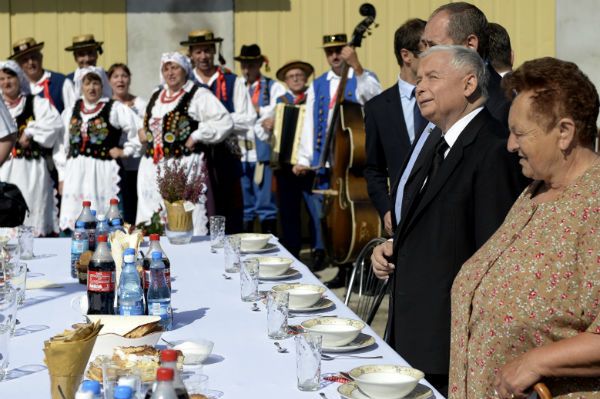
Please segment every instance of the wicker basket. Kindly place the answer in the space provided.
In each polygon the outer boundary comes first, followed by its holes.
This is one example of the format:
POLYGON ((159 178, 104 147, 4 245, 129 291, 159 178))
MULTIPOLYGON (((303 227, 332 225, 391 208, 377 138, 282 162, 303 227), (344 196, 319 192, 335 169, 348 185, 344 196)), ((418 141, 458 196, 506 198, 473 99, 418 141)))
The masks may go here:
POLYGON ((185 232, 193 230, 192 211, 185 211, 183 203, 185 201, 178 201, 171 203, 165 200, 165 202, 167 213, 167 217, 168 229, 172 231, 178 231, 185 232))

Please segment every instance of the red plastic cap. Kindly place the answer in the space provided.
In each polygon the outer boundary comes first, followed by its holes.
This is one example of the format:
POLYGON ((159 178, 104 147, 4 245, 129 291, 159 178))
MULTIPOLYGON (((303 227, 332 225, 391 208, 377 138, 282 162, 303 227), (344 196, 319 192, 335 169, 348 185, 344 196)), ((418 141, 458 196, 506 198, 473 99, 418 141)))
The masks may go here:
POLYGON ((115 198, 111 199, 110 200, 110 205, 114 205, 119 204, 119 200, 115 198))
POLYGON ((174 370, 170 368, 162 368, 162 367, 157 369, 157 381, 172 381, 174 377, 174 370))
POLYGON ((177 360, 177 351, 176 351, 172 349, 166 349, 161 351, 161 355, 160 358, 161 362, 176 362, 177 360))
POLYGON ((155 233, 152 234, 151 233, 149 237, 150 241, 159 241, 160 239, 160 235, 155 233))
POLYGON ((107 242, 107 236, 105 235, 100 235, 97 237, 97 241, 100 242, 107 242))
POLYGON ((86 207, 86 206, 89 207, 91 206, 91 201, 83 201, 83 206, 86 207))

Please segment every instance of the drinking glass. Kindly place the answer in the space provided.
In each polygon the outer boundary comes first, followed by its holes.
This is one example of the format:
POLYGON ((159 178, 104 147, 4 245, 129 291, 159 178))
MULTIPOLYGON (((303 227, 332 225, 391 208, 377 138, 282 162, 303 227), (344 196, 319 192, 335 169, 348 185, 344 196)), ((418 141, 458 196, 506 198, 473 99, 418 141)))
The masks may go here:
POLYGON ((18 236, 18 242, 21 249, 20 258, 24 260, 29 260, 34 258, 33 249, 34 242, 33 231, 33 227, 24 225, 19 227, 18 236))
POLYGON ((254 258, 243 261, 240 272, 241 299, 245 302, 252 302, 257 300, 260 298, 258 289, 259 283, 259 261, 255 258, 254 258))
POLYGON ((15 289, 8 285, 2 285, 0 288, 0 381, 2 381, 7 375, 9 361, 9 340, 15 325, 16 317, 16 300, 17 294, 15 289))
POLYGON ((221 248, 224 246, 225 230, 225 224, 226 220, 225 216, 214 215, 209 218, 209 227, 210 233, 211 249, 221 248))
POLYGON ((320 381, 321 360, 322 348, 322 335, 307 333, 302 333, 295 336, 296 350, 297 380, 298 389, 302 391, 315 391, 319 389, 320 381))
POLYGON ((102 363, 102 373, 103 379, 104 399, 112 399, 114 394, 114 389, 119 385, 125 385, 130 386, 135 393, 133 397, 142 391, 142 385, 141 370, 134 367, 127 368, 123 368, 122 365, 115 363, 109 358, 105 357, 102 363))
POLYGON ((239 236, 230 236, 225 238, 224 245, 225 267, 225 272, 232 273, 236 273, 240 271, 240 252, 241 240, 239 236))
POLYGON ((197 394, 205 395, 208 390, 208 384, 209 376, 202 374, 192 374, 187 378, 183 380, 184 385, 187 391, 188 395, 192 395, 197 394))
POLYGON ((280 292, 270 290, 267 295, 267 321, 268 337, 272 339, 285 339, 288 335, 288 324, 289 292, 285 291, 280 292))
POLYGON ((6 281, 16 290, 17 294, 17 305, 20 306, 24 304, 26 292, 26 287, 27 265, 22 262, 10 262, 5 265, 6 281))

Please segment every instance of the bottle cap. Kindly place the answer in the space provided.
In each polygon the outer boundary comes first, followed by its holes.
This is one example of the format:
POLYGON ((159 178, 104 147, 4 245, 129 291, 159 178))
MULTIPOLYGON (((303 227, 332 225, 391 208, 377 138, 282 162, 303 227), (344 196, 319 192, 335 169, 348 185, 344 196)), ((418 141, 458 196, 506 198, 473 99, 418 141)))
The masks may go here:
POLYGON ((91 201, 83 201, 82 205, 84 206, 82 207, 90 207, 91 205, 91 201))
POLYGON ((135 263, 135 255, 129 254, 130 255, 126 255, 128 254, 124 255, 124 263, 130 264, 131 263, 135 263))
POLYGON ((107 242, 107 236, 105 235, 100 235, 97 237, 97 241, 100 242, 107 242))
POLYGON ((96 395, 100 394, 100 384, 98 381, 90 380, 84 380, 81 386, 81 391, 88 391, 92 392, 96 395))
POLYGON ((92 209, 90 210, 92 215, 95 216, 96 216, 97 212, 95 209, 92 209))
POLYGON ((172 349, 165 349, 160 352, 160 361, 163 362, 176 362, 177 360, 177 351, 172 349))
POLYGON ((110 205, 114 205, 119 204, 119 200, 115 198, 111 199, 110 200, 110 205))
POLYGON ((133 392, 132 388, 129 386, 117 386, 114 391, 114 396, 113 394, 114 399, 131 399, 133 392))
POLYGON ((84 228, 85 226, 85 222, 81 221, 77 221, 75 225, 76 228, 84 228))
POLYGON ((135 249, 133 248, 127 248, 126 250, 125 248, 124 255, 134 255, 135 257, 135 249))
POLYGON ((153 251, 152 254, 152 260, 162 260, 162 253, 159 251, 153 251))
POLYGON ((174 370, 171 368, 164 368, 162 367, 157 369, 157 381, 172 381, 174 377, 174 370))
POLYGON ((103 221, 107 219, 106 218, 105 214, 98 214, 97 216, 97 220, 99 221, 103 221))
POLYGON ((150 235, 149 237, 150 241, 160 241, 160 235, 155 233, 151 234, 150 235))
POLYGON ((121 226, 121 220, 119 219, 114 219, 112 222, 113 226, 121 226))

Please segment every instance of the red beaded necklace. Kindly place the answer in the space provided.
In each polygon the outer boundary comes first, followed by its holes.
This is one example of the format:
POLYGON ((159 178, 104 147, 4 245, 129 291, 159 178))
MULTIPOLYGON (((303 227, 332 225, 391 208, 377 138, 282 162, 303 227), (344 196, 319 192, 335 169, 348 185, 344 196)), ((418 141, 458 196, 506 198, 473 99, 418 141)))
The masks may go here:
POLYGON ((8 108, 13 108, 17 106, 20 102, 22 98, 22 96, 23 95, 19 94, 16 99, 12 100, 5 97, 4 96, 4 101, 8 108))
POLYGON ((92 109, 88 110, 85 106, 84 101, 82 101, 80 105, 80 109, 81 113, 86 114, 93 114, 99 111, 104 105, 104 103, 102 102, 97 103, 95 107, 92 109))
POLYGON ((184 92, 183 88, 180 88, 174 95, 170 96, 167 95, 167 89, 163 90, 163 91, 160 96, 160 101, 163 103, 170 103, 178 99, 184 92))

